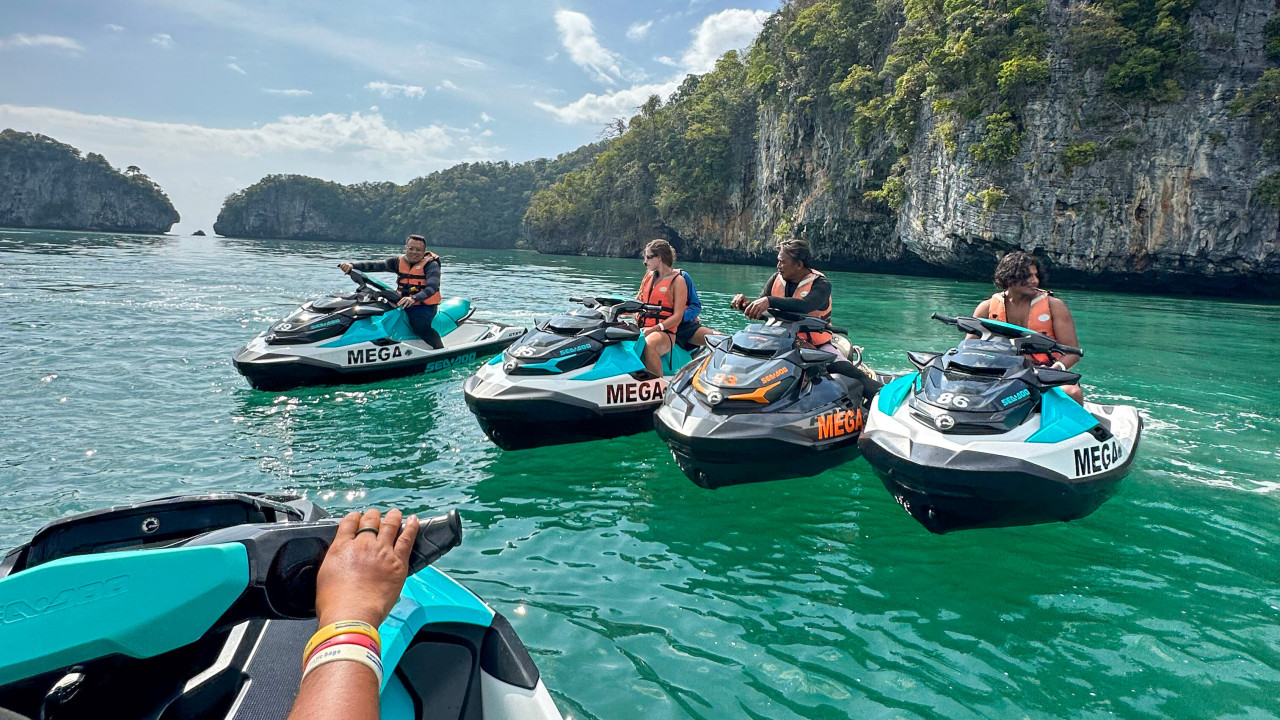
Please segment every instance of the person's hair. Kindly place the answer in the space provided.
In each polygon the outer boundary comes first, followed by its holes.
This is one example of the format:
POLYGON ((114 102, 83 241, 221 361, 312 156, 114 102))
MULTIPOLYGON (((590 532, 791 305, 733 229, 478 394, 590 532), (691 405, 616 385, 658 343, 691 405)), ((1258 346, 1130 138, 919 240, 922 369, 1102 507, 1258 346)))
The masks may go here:
POLYGON ((777 246, 778 251, 785 253, 792 261, 800 263, 806 268, 811 269, 813 261, 812 252, 809 244, 805 240, 797 238, 789 238, 779 242, 777 246))
POLYGON ((410 234, 406 239, 406 244, 412 241, 417 241, 422 242, 425 249, 426 245, 426 241, 424 237, 420 235, 414 234, 410 234))
POLYGON ((676 258, 674 249, 669 242, 663 239, 654 239, 647 244, 644 249, 644 254, 647 255, 651 254, 659 257, 663 262, 669 266, 674 267, 676 258))
POLYGON ((1030 277, 1032 267, 1036 268, 1039 286, 1043 288, 1047 283, 1048 276, 1044 264, 1031 254, 1021 251, 1011 251, 1001 258, 994 272, 993 281, 996 287, 1003 290, 1026 283, 1030 277))

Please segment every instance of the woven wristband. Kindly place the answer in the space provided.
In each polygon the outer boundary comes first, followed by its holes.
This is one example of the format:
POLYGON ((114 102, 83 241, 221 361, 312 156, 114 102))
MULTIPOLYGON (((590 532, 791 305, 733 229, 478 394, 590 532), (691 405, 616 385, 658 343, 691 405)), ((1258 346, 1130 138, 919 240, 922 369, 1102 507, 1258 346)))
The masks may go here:
POLYGON ((307 664, 303 672, 302 679, 319 667, 332 662, 347 661, 359 662, 373 671, 380 688, 383 681, 383 668, 380 659, 367 648, 362 646, 351 644, 342 644, 333 646, 315 654, 307 664))
POLYGON ((368 649, 378 657, 381 653, 380 648, 372 639, 365 635, 357 633, 349 633, 336 636, 322 643, 313 650, 311 654, 306 657, 302 665, 305 668, 310 659, 315 655, 330 647, 345 644, 357 645, 368 649))
POLYGON ((320 644, 339 635, 351 633, 356 633, 370 637, 380 648, 381 644, 380 636, 376 628, 364 621, 338 621, 322 628, 315 633, 307 644, 303 656, 304 663, 320 644))

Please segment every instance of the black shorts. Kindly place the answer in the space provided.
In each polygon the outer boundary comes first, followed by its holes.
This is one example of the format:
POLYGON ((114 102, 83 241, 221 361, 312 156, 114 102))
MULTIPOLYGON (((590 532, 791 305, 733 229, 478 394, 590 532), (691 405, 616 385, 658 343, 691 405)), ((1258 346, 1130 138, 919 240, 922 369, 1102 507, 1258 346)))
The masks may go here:
POLYGON ((674 334, 676 343, 682 348, 687 351, 692 351, 698 346, 692 343, 693 335, 701 328, 700 322, 695 319, 690 321, 683 321, 676 329, 674 334))

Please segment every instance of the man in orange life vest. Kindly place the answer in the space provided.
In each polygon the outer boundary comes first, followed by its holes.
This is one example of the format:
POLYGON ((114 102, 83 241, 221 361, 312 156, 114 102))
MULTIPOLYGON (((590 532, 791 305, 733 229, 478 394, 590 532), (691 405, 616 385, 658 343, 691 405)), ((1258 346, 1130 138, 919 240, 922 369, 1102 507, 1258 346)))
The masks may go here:
POLYGON ((397 290, 402 296, 397 306, 405 310, 409 322, 415 333, 432 347, 438 349, 443 347, 442 340, 431 325, 441 301, 440 284, 441 271, 439 258, 436 254, 427 252, 425 240, 421 235, 409 235, 405 242, 404 255, 379 261, 356 263, 343 262, 337 266, 346 274, 353 269, 365 272, 376 271, 395 272, 397 276, 397 290))
MULTIPOLYGON (((974 317, 996 320, 1027 328, 1053 338, 1064 345, 1079 347, 1074 319, 1064 303, 1046 290, 1041 290, 1041 285, 1047 282, 1047 275, 1035 257, 1022 251, 1013 251, 1002 257, 995 270, 993 280, 1000 291, 980 303, 974 311, 974 317)), ((1059 357, 1038 354, 1031 357, 1037 364, 1065 370, 1076 364, 1081 357, 1073 355, 1063 355, 1059 357)), ((1083 404, 1083 394, 1079 384, 1061 387, 1063 391, 1078 403, 1083 404)))
MULTIPOLYGON (((807 314, 830 321, 832 305, 832 288, 825 276, 812 268, 812 254, 809 244, 804 240, 793 238, 779 242, 776 266, 777 271, 767 282, 759 298, 750 302, 744 294, 737 294, 730 303, 733 309, 742 310, 747 317, 754 320, 760 319, 765 311, 771 308, 788 312, 807 314)), ((801 333, 801 340, 816 348, 841 356, 840 351, 831 343, 832 333, 801 333)))

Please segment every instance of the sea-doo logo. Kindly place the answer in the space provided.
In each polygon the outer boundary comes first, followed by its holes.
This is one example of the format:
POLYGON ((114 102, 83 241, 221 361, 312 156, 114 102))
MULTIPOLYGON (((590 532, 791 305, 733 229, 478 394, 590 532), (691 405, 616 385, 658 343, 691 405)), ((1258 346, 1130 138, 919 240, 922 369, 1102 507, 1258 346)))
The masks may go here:
POLYGON ((956 422, 955 418, 948 414, 943 414, 935 417, 935 423, 938 429, 943 431, 951 429, 955 426, 956 422))
POLYGON ((855 411, 837 411, 818 416, 815 420, 818 430, 818 439, 823 440, 861 431, 865 424, 865 419, 860 408, 855 411))
POLYGON ((337 324, 341 322, 341 318, 334 318, 324 322, 313 325, 311 329, 320 329, 332 326, 337 324))
POLYGON ((428 373, 451 367, 455 365, 466 363, 476 358, 476 353, 473 352, 465 355, 461 355, 454 358, 446 359, 427 364, 424 371, 428 373))
POLYGON ((401 345, 397 344, 395 346, 358 349, 348 351, 346 365, 355 365, 382 362, 403 357, 401 345))
POLYGON ((152 534, 159 530, 160 526, 160 520, 156 517, 152 516, 145 519, 141 524, 141 529, 144 534, 152 534))
POLYGON ((590 344, 584 344, 563 350, 559 353, 560 356, 564 356, 576 353, 590 348, 590 344))
POLYGON ((764 384, 784 375, 789 371, 788 367, 784 366, 760 379, 762 384, 764 384))
POLYGON ((63 610, 120 595, 128 591, 128 575, 124 575, 97 582, 92 582, 76 587, 67 588, 45 596, 12 602, 0 608, 0 622, 7 624, 15 623, 63 610))
POLYGON ((1081 477, 1105 471, 1116 465, 1121 461, 1124 451, 1123 446, 1117 441, 1113 440, 1099 445, 1074 450, 1075 477, 1081 477))
POLYGON ((1011 396, 1006 397, 1000 400, 1002 407, 1006 407, 1017 401, 1029 396, 1029 390, 1025 388, 1011 396))
POLYGON ((665 391, 661 380, 651 380, 638 383, 627 383, 610 385, 606 387, 606 405, 623 404, 642 402, 648 402, 662 399, 665 391))

